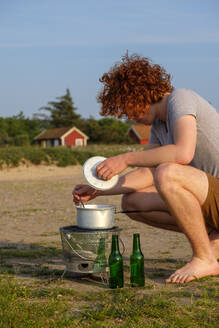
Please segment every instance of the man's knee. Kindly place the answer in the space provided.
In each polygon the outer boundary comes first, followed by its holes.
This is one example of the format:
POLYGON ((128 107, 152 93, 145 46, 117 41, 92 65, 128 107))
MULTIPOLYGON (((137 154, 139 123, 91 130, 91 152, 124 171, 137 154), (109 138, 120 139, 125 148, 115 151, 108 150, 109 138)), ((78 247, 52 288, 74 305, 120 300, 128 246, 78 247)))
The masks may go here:
POLYGON ((157 189, 159 190, 165 187, 168 187, 169 184, 170 186, 176 176, 177 172, 177 165, 179 164, 173 163, 164 163, 162 164, 161 164, 156 168, 154 178, 154 182, 157 189))

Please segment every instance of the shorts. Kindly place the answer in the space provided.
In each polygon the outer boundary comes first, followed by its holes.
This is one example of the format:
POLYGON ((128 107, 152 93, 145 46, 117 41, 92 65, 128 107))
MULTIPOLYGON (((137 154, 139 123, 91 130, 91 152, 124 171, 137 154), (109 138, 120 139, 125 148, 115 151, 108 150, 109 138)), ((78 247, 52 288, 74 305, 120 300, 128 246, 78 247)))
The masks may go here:
POLYGON ((219 231, 219 178, 217 177, 213 177, 212 175, 208 174, 207 174, 209 185, 207 197, 203 205, 202 206, 202 212, 205 219, 206 224, 211 227, 219 231))

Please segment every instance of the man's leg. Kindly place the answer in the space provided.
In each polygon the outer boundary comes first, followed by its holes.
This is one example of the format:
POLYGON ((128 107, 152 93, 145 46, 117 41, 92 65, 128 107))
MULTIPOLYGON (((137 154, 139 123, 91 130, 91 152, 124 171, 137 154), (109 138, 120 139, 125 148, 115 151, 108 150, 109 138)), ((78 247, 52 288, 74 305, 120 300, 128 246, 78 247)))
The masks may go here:
POLYGON ((210 230, 209 235, 210 244, 213 252, 217 260, 218 259, 219 261, 219 232, 215 231, 217 230, 212 230, 212 228, 208 229, 210 230))
POLYGON ((171 231, 181 232, 175 220, 170 214, 165 203, 159 194, 154 186, 153 186, 131 193, 125 194, 122 199, 122 210, 143 211, 136 213, 128 213, 127 216, 132 219, 155 227, 167 230, 173 230, 171 231))
POLYGON ((206 276, 219 274, 219 264, 214 255, 208 236, 202 213, 201 208, 207 196, 208 188, 208 180, 205 173, 190 166, 168 163, 159 166, 156 171, 155 176, 155 184, 159 193, 164 200, 172 216, 175 218, 180 230, 186 235, 193 249, 193 257, 190 263, 189 263, 169 277, 166 282, 182 283, 188 282, 196 278, 200 278, 206 276))
MULTIPOLYGON (((179 227, 175 218, 170 214, 168 209, 164 201, 161 197, 156 188, 153 186, 131 193, 125 194, 122 199, 122 206, 123 210, 142 210, 142 213, 131 213, 127 214, 128 217, 136 221, 144 223, 150 225, 154 227, 163 229, 182 233, 182 231, 179 227)), ((216 258, 219 259, 219 235, 216 231, 212 231, 209 236, 211 248, 216 258)), ((212 230, 210 227, 208 231, 212 230)))

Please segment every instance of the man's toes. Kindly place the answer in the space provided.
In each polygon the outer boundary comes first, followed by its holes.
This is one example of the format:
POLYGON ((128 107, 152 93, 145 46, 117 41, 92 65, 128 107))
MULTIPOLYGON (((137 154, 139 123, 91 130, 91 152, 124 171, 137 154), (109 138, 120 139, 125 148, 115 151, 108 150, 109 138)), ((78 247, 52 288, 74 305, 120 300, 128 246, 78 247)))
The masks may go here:
POLYGON ((188 276, 190 275, 186 274, 182 276, 181 277, 178 283, 182 283, 180 284, 186 283, 188 278, 190 277, 188 276))
POLYGON ((175 273, 171 275, 171 276, 164 281, 167 283, 171 283, 173 278, 174 278, 175 274, 175 273))
POLYGON ((176 274, 172 279, 172 283, 178 283, 180 281, 181 277, 181 275, 180 274, 176 274))
POLYGON ((185 283, 195 278, 190 278, 190 275, 189 274, 177 273, 175 271, 175 273, 171 275, 167 280, 166 278, 166 283, 177 283, 175 284, 181 283, 185 283))
POLYGON ((193 280, 198 279, 196 276, 192 275, 187 275, 187 277, 185 281, 187 283, 193 280))
POLYGON ((171 275, 166 281, 166 283, 176 283, 177 280, 179 275, 175 273, 171 275))

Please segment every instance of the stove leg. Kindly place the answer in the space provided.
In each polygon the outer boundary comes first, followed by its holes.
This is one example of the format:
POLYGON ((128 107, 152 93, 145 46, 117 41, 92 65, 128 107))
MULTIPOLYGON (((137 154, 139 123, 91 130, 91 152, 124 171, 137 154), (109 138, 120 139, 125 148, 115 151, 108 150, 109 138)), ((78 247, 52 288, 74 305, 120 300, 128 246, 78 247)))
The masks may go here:
POLYGON ((103 284, 108 285, 109 285, 109 276, 107 271, 105 276, 102 272, 100 272, 100 276, 103 284))
POLYGON ((63 279, 65 274, 67 271, 65 268, 62 274, 61 279, 63 279))

